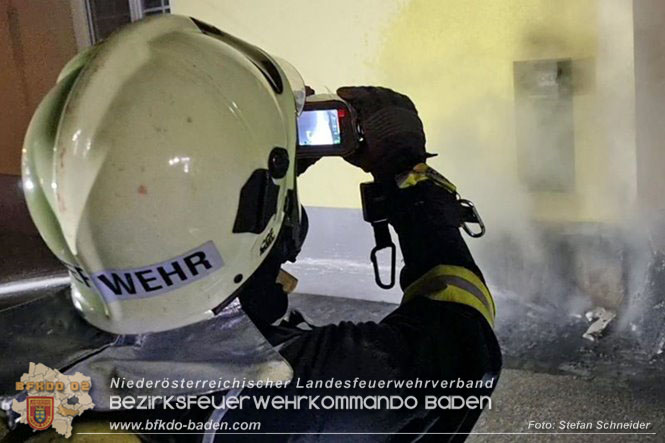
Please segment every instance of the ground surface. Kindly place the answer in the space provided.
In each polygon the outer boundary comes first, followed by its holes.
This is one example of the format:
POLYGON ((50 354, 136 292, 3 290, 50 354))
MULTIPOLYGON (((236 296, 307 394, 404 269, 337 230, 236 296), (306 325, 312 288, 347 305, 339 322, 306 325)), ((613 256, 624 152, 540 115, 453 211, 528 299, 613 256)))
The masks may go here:
MULTIPOLYGON (((584 442, 607 441, 665 441, 665 373, 662 355, 655 355, 642 348, 626 334, 612 333, 597 343, 584 340, 580 337, 588 325, 584 319, 568 316, 508 299, 500 299, 498 305, 504 307, 505 315, 499 317, 497 332, 504 352, 505 368, 493 398, 493 408, 484 413, 469 440, 473 442, 498 441, 580 441, 584 442), (579 435, 509 435, 496 433, 516 433, 535 432, 528 425, 532 421, 552 423, 555 432, 560 422, 633 421, 651 422, 649 430, 657 435, 594 435, 586 433, 579 435)), ((322 296, 295 294, 291 300, 291 307, 299 310, 315 324, 334 323, 343 320, 378 321, 396 306, 392 304, 322 296)), ((6 431, 4 420, 0 420, 0 440, 6 431)), ((86 441, 79 437, 67 441, 86 441)))
POLYGON ((647 388, 638 389, 610 379, 585 379, 578 376, 544 374, 523 370, 514 370, 508 369, 503 371, 500 382, 493 396, 493 408, 482 415, 473 432, 478 433, 531 432, 582 432, 582 435, 471 435, 468 442, 488 442, 535 441, 539 442, 560 441, 590 442, 603 441, 664 441, 665 429, 665 400, 660 393, 655 393, 647 388), (647 432, 656 432, 656 435, 607 435, 589 434, 585 431, 565 431, 556 429, 562 420, 569 422, 595 422, 599 420, 621 422, 636 421, 651 422, 653 426, 647 432), (528 427, 531 420, 538 422, 551 422, 555 428, 553 431, 537 431, 528 427))
MULTIPOLYGON (((637 346, 630 347, 627 337, 611 335, 596 343, 580 338, 588 325, 583 319, 556 316, 546 310, 524 305, 515 305, 515 300, 502 300, 509 314, 498 320, 497 331, 504 353, 504 370, 493 397, 493 408, 483 413, 468 442, 557 441, 593 442, 600 441, 665 441, 665 372, 662 358, 654 359, 637 346), (608 435, 590 434, 586 430, 580 435, 508 435, 495 433, 556 432, 561 420, 569 422, 626 421, 639 421, 653 423, 648 431, 657 435, 608 435), (548 432, 528 428, 530 420, 537 422, 551 422, 555 428, 548 432)), ((394 308, 392 304, 306 295, 294 295, 291 302, 292 307, 301 310, 313 323, 334 322, 341 320, 379 320, 394 308)))

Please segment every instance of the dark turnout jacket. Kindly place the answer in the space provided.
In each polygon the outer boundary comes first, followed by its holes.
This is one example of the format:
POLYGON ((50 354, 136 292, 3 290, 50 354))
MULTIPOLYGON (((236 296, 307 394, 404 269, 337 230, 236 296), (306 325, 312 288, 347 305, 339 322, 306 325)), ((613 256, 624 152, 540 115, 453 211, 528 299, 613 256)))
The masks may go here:
MULTIPOLYGON (((484 279, 460 234, 459 225, 447 214, 455 203, 455 197, 428 181, 392 196, 394 208, 390 221, 398 234, 405 264, 400 280, 405 293, 403 303, 380 322, 353 323, 349 322, 302 330, 287 325, 261 327, 262 331, 274 345, 281 345, 280 352, 293 367, 295 379, 284 389, 244 389, 242 395, 316 398, 315 407, 305 401, 300 408, 269 409, 245 408, 226 411, 222 419, 231 426, 234 422, 249 421, 260 422, 264 438, 270 441, 421 441, 431 439, 438 441, 462 441, 472 429, 482 410, 469 401, 469 407, 454 409, 463 398, 489 396, 498 379, 501 367, 501 353, 493 331, 494 303, 484 284, 484 279), (359 409, 343 404, 352 396, 363 398, 385 396, 414 397, 408 405, 397 402, 393 406, 373 409, 371 401, 359 409), (465 381, 472 381, 474 388, 460 387, 465 381), (412 381, 411 388, 405 387, 408 380, 412 381), (359 380, 367 381, 361 389, 359 380), (336 387, 330 380, 340 381, 336 387), (395 381, 406 382, 400 386, 395 381)), ((217 435, 214 441, 236 441, 240 435, 230 435, 226 431, 217 435)), ((259 435, 243 435, 254 440, 259 435)))

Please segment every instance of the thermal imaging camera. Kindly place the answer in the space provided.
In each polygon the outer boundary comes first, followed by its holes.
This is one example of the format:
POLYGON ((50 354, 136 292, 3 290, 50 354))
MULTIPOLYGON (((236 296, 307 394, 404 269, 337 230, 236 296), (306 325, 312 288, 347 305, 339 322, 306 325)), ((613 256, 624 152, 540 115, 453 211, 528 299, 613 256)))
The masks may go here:
POLYGON ((344 157, 354 152, 358 147, 360 138, 357 124, 356 113, 350 105, 338 96, 333 94, 315 94, 307 97, 303 110, 297 120, 297 133, 298 137, 297 152, 297 158, 317 158, 327 156, 337 156, 344 157))

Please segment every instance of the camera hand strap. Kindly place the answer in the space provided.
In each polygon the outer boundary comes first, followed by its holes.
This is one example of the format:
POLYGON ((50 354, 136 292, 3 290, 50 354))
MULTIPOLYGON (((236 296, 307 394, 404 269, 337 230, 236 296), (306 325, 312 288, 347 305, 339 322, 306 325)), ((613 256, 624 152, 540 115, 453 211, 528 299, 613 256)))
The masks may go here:
POLYGON ((370 258, 372 262, 373 266, 375 281, 378 286, 383 289, 390 289, 395 286, 396 274, 396 247, 391 237, 388 221, 387 198, 381 185, 374 182, 367 182, 360 185, 362 205, 363 209, 363 218, 372 225, 375 239, 375 246, 371 251, 370 258), (390 250, 390 280, 386 283, 382 280, 377 256, 378 252, 386 248, 390 250))

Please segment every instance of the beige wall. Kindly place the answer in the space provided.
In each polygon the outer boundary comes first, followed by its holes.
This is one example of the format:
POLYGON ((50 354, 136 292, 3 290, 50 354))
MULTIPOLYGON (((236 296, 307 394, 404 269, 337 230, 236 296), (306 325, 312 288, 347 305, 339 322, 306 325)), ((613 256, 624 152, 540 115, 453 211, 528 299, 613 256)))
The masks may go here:
MULTIPOLYGON (((172 2, 172 12, 193 16, 209 22, 232 34, 236 35, 258 45, 273 54, 287 59, 299 70, 305 81, 319 92, 326 92, 326 88, 334 92, 338 86, 349 85, 376 84, 382 71, 379 65, 388 25, 400 11, 404 1, 367 0, 363 1, 341 0, 333 2, 294 0, 288 2, 253 0, 239 2, 230 0, 214 1, 176 0, 172 2)), ((358 183, 371 179, 368 175, 338 159, 327 158, 321 161, 304 175, 298 186, 305 204, 324 206, 359 207, 358 183)))
POLYGON ((635 0, 635 60, 636 92, 636 113, 638 118, 637 133, 638 158, 637 165, 639 174, 638 186, 641 203, 654 228, 652 238, 658 248, 665 248, 665 200, 663 196, 665 188, 665 125, 663 121, 665 117, 665 25, 665 2, 658 0, 635 0))
MULTIPOLYGON (((489 210, 490 221, 509 224, 517 213, 538 219, 609 220, 620 218, 624 207, 633 200, 636 188, 635 109, 632 2, 621 0, 521 0, 501 1, 479 0, 381 0, 322 2, 291 0, 287 4, 265 0, 232 1, 174 0, 174 12, 200 17, 291 61, 310 85, 321 91, 348 84, 382 84, 409 94, 415 100, 426 126, 428 150, 441 154, 431 162, 459 185, 464 193, 489 210), (518 177, 514 135, 512 61, 562 57, 585 61, 590 68, 591 89, 574 97, 576 186, 574 193, 526 193, 518 177), (496 199, 497 188, 511 198, 496 199)), ((0 71, 0 96, 5 104, 0 109, 0 173, 19 174, 20 146, 30 115, 76 47, 69 2, 57 0, 34 2, 0 0, 0 55, 7 62, 0 71)), ((370 177, 339 159, 323 159, 301 179, 302 200, 311 206, 359 207, 357 184, 370 177)), ((640 14, 649 17, 643 6, 640 14)))
MULTIPOLYGON (((320 90, 323 85, 333 90, 340 85, 386 85, 412 96, 425 123, 429 151, 440 153, 431 163, 458 184, 465 195, 476 200, 494 224, 512 225, 516 219, 591 221, 611 221, 622 218, 625 206, 635 200, 634 83, 632 2, 621 0, 447 0, 357 1, 315 2, 304 0, 277 2, 266 0, 233 1, 173 0, 174 12, 195 16, 250 41, 292 62, 301 72, 306 81, 320 90), (527 193, 518 176, 514 113, 513 61, 570 58, 584 68, 586 87, 574 97, 576 188, 572 193, 527 193)), ((368 177, 339 159, 324 159, 303 177, 300 187, 306 205, 359 207, 357 184, 368 177)))
POLYGON ((77 51, 72 22, 69 2, 64 0, 44 0, 34 1, 12 0, 0 0, 0 99, 3 103, 0 107, 0 174, 20 174, 20 153, 25 132, 31 116, 38 103, 53 84, 61 68, 77 51))

